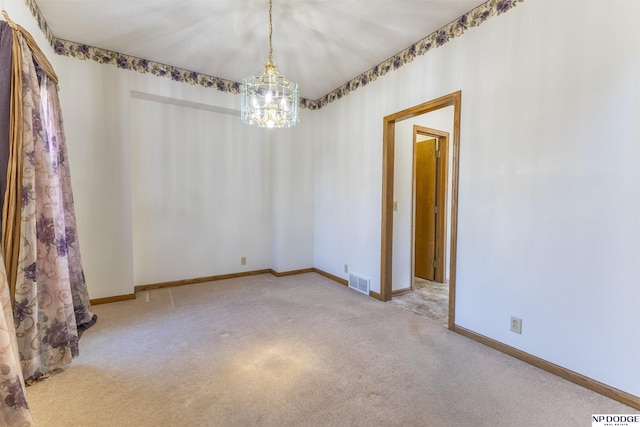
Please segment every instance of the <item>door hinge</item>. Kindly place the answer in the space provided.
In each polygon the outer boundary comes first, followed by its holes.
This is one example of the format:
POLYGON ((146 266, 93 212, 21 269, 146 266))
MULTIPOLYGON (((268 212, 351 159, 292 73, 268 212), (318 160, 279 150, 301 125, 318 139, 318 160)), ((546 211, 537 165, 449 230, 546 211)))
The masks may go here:
POLYGON ((436 269, 437 267, 437 262, 435 259, 433 262, 433 268, 436 269))
POLYGON ((436 158, 440 158, 440 150, 436 150, 435 155, 436 158))
POLYGON ((437 214, 439 211, 438 206, 435 206, 434 208, 434 212, 437 214))

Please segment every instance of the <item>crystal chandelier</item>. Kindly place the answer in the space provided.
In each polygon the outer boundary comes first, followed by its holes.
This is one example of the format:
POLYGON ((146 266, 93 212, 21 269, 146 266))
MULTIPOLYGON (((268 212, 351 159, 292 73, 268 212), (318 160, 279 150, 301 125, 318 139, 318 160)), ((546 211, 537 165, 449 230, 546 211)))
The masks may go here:
POLYGON ((278 71, 272 58, 273 54, 272 39, 272 0, 269 0, 269 59, 265 66, 264 72, 259 76, 251 76, 244 79, 241 89, 241 120, 245 123, 270 128, 282 128, 294 126, 299 120, 298 104, 299 97, 297 84, 288 80, 278 71))

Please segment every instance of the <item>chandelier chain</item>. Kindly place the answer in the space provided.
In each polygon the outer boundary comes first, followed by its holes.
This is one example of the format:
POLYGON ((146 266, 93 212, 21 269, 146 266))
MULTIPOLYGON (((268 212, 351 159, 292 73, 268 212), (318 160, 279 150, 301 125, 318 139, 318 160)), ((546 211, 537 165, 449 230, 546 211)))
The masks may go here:
POLYGON ((273 63, 272 53, 273 55, 272 38, 273 29, 272 26, 272 0, 269 0, 269 63, 273 63))

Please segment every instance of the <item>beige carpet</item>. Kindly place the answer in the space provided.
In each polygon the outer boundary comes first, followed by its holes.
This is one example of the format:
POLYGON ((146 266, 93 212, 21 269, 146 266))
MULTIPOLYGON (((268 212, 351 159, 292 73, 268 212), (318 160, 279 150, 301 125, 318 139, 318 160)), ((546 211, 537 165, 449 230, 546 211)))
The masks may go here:
POLYGON ((26 389, 35 423, 39 426, 399 426, 590 426, 592 413, 637 413, 632 409, 451 332, 432 321, 358 293, 314 273, 278 278, 262 275, 139 293, 137 300, 94 306, 99 322, 80 339, 80 357, 62 373, 26 389))

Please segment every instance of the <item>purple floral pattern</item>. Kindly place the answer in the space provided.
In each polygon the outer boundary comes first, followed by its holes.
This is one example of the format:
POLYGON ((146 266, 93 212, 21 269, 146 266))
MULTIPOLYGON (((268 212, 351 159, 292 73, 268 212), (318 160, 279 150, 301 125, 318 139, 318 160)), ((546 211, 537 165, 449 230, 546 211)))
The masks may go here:
POLYGON ((33 200, 35 200, 35 192, 34 192, 32 187, 28 186, 24 186, 22 190, 22 206, 26 206, 27 205, 33 200))
POLYGON ((61 215, 65 227, 56 240, 56 247, 59 257, 66 257, 68 261, 70 287, 78 330, 86 330, 96 322, 96 317, 91 311, 91 306, 82 264, 77 231, 73 194, 71 186, 71 177, 62 118, 56 85, 48 79, 46 89, 49 94, 50 108, 50 115, 53 119, 52 126, 56 135, 56 142, 57 156, 52 156, 52 162, 55 166, 55 172, 58 178, 61 195, 61 215))
MULTIPOLYGON (((33 61, 31 52, 21 36, 23 87, 23 115, 31 119, 23 134, 23 193, 21 219, 21 242, 13 314, 16 331, 17 342, 24 378, 28 381, 68 364, 78 355, 78 329, 85 329, 95 322, 95 317, 90 310, 90 304, 80 258, 65 139, 56 85, 44 75, 38 76, 33 61)), ((16 394, 12 402, 21 402, 16 394)))
POLYGON ((20 327, 23 322, 28 319, 31 319, 33 314, 33 309, 29 304, 28 300, 24 299, 19 301, 17 300, 15 301, 13 309, 14 322, 16 327, 20 327))
POLYGON ((36 273, 36 264, 35 262, 23 268, 25 278, 32 281, 36 281, 37 276, 36 273))
POLYGON ((36 236, 40 242, 46 245, 53 245, 56 239, 55 226, 54 228, 53 218, 41 215, 37 222, 36 227, 36 236))
MULTIPOLYGON (((436 47, 440 47, 455 38, 460 36, 468 29, 478 26, 491 17, 505 13, 524 0, 489 0, 450 23, 369 70, 320 98, 316 100, 301 98, 299 107, 313 110, 317 110, 376 80, 391 71, 399 68, 436 47)), ((115 65, 119 68, 171 78, 172 80, 201 86, 235 94, 240 94, 240 83, 135 57, 54 37, 37 5, 35 0, 25 0, 38 22, 39 26, 57 54, 84 60, 89 59, 105 64, 115 65)))
MULTIPOLYGON (((0 425, 17 426, 29 426, 33 424, 26 398, 24 380, 21 369, 21 365, 18 352, 14 350, 18 348, 13 317, 13 308, 11 304, 10 293, 3 260, 0 253, 0 332, 1 338, 5 344, 0 349, 0 425)), ((29 313, 25 313, 25 319, 29 313)))
POLYGON ((0 388, 6 390, 5 395, 3 400, 6 405, 14 409, 19 409, 21 408, 28 409, 28 407, 21 382, 19 377, 12 380, 7 380, 0 384, 0 388))
POLYGON ((56 319, 55 318, 51 324, 44 328, 44 334, 42 338, 42 343, 49 346, 53 348, 59 348, 64 347, 69 345, 70 339, 70 334, 69 334, 66 322, 61 322, 56 319))

